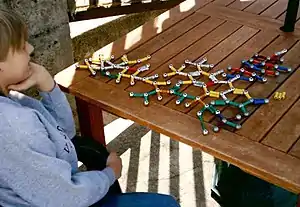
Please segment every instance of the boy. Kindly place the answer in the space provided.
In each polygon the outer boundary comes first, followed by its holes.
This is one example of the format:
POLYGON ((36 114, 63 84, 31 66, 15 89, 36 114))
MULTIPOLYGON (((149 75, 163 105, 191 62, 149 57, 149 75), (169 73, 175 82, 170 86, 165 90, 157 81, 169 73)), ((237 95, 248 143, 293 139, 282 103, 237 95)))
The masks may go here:
POLYGON ((114 153, 110 153, 107 160, 105 169, 79 172, 77 165, 77 155, 72 140, 75 135, 75 126, 70 107, 65 96, 60 90, 52 77, 45 68, 30 61, 30 55, 34 49, 27 41, 26 25, 17 14, 11 11, 0 10, 0 87, 3 94, 0 98, 0 149, 0 206, 50 206, 57 207, 62 206, 71 207, 92 205, 106 207, 111 206, 122 207, 127 206, 136 207, 141 206, 145 207, 162 206, 179 207, 171 196, 146 193, 120 194, 109 197, 103 202, 99 202, 107 193, 110 187, 121 175, 122 164, 120 158, 114 153), (37 87, 42 98, 41 102, 25 95, 20 92, 26 90, 31 87, 37 87))

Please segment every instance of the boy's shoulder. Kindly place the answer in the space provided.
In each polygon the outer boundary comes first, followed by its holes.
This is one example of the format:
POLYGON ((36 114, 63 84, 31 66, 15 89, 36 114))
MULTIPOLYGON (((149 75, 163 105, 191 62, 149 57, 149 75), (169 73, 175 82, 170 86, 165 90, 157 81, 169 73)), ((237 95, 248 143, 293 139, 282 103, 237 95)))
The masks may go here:
POLYGON ((13 131, 18 131, 21 133, 28 131, 29 132, 34 129, 42 126, 42 125, 39 120, 39 119, 32 109, 25 107, 18 103, 8 98, 0 97, 0 127, 1 131, 0 134, 3 134, 5 130, 6 132, 13 131))

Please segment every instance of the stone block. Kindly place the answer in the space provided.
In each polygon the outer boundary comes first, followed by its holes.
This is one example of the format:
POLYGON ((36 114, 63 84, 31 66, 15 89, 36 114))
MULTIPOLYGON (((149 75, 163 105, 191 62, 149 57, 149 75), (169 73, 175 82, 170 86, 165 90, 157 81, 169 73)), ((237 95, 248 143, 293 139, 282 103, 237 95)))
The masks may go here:
POLYGON ((69 24, 64 24, 51 31, 45 35, 37 37, 33 37, 29 38, 29 42, 35 47, 34 54, 32 60, 46 67, 51 74, 54 75, 65 68, 72 64, 73 64, 73 55, 71 39, 69 33, 70 33, 69 24))
POLYGON ((0 0, 0 9, 7 9, 7 4, 6 6, 5 0, 0 0))
MULTIPOLYGON (((68 22, 67 5, 67 0, 29 0, 31 1, 26 0, 11 0, 7 2, 8 7, 20 14, 25 20, 28 26, 29 30, 29 36, 38 35, 43 33, 47 33, 47 31, 59 26, 68 22)), ((0 0, 0 2, 3 1, 5 0, 0 0)))

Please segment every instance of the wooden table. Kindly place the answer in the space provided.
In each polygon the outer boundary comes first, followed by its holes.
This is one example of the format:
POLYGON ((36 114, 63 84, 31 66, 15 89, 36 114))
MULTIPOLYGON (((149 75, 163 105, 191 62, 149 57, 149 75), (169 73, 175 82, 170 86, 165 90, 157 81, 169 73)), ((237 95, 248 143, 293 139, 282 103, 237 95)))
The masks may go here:
MULTIPOLYGON (((283 22, 278 19, 256 14, 256 5, 246 7, 237 1, 222 0, 218 1, 204 0, 190 8, 184 3, 162 14, 154 20, 150 21, 116 41, 95 52, 95 55, 102 54, 108 55, 113 54, 117 61, 123 54, 127 54, 130 59, 153 55, 149 61, 151 69, 140 74, 147 76, 169 72, 168 64, 172 63, 177 69, 187 59, 194 61, 207 57, 209 63, 215 64, 214 70, 223 69, 230 65, 240 67, 240 60, 249 58, 256 52, 266 55, 270 55, 284 48, 289 49, 285 57, 284 64, 293 68, 292 73, 283 73, 278 77, 268 77, 268 83, 251 83, 244 81, 238 81, 233 84, 237 88, 246 88, 254 98, 270 98, 270 103, 258 107, 248 106, 251 115, 243 121, 241 130, 222 130, 218 133, 213 133, 211 128, 215 123, 214 117, 209 113, 205 114, 204 119, 210 132, 207 136, 203 136, 199 121, 196 114, 201 108, 201 104, 191 108, 185 108, 184 104, 175 105, 176 97, 163 93, 163 100, 158 101, 155 96, 151 96, 149 106, 145 107, 142 98, 129 98, 129 91, 145 92, 153 89, 153 86, 138 82, 131 88, 128 79, 122 78, 119 84, 103 76, 97 75, 93 78, 87 69, 75 70, 75 64, 58 73, 55 78, 58 83, 64 91, 76 97, 82 135, 92 136, 104 143, 102 109, 124 118, 130 119, 153 130, 208 153, 218 158, 229 162, 256 176, 296 193, 300 193, 300 99, 300 70, 296 70, 300 63, 300 30, 298 25, 292 34, 284 33, 279 29, 283 22), (277 101, 272 98, 276 91, 286 91, 286 99, 277 101)), ((195 86, 183 86, 186 93, 196 96, 204 92, 195 86)), ((227 117, 234 115, 237 111, 227 107, 219 110, 227 117)), ((231 94, 227 97, 239 101, 245 100, 245 97, 231 94)), ((170 79, 173 84, 184 77, 174 76, 170 79)), ((223 86, 214 86, 214 90, 218 91, 225 90, 223 86)), ((204 102, 211 102, 213 98, 206 98, 204 102)), ((201 77, 200 80, 209 80, 201 77)))

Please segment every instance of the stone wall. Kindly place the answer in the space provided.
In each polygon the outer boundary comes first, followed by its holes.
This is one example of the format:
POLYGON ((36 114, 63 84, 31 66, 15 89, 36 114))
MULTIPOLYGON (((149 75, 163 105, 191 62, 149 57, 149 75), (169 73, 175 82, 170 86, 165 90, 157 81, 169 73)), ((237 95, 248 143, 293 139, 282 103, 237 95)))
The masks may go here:
POLYGON ((22 16, 28 25, 29 41, 35 48, 34 54, 32 60, 46 67, 52 75, 54 75, 65 67, 73 63, 74 59, 73 57, 72 44, 70 34, 67 10, 67 0, 0 0, 0 8, 6 8, 16 12, 22 16))

